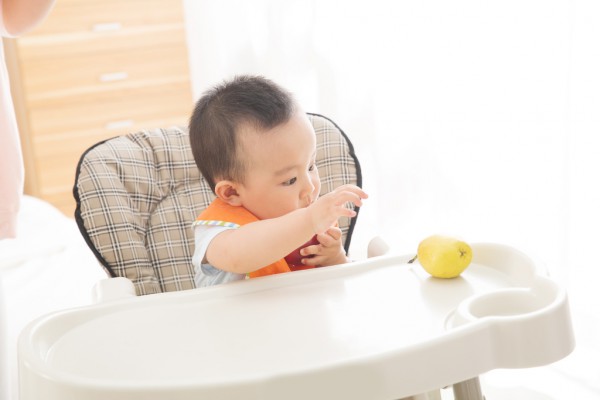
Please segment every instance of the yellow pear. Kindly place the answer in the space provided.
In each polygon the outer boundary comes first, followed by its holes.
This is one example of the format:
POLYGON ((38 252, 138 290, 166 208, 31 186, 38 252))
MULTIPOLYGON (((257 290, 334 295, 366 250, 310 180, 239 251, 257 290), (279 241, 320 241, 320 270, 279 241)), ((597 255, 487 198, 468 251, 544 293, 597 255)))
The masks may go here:
POLYGON ((417 256, 418 261, 427 272, 434 277, 441 278, 453 278, 459 276, 469 265, 472 259, 472 249, 467 243, 451 237, 439 235, 433 235, 421 241, 418 247, 417 256))

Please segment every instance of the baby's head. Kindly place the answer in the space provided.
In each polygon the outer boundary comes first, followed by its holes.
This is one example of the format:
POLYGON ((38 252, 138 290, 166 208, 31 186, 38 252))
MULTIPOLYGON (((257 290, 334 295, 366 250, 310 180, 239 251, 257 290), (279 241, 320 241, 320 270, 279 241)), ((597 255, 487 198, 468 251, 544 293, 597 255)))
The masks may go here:
POLYGON ((248 126, 252 126, 259 130, 267 130, 288 121, 296 110, 295 101, 289 93, 274 83, 262 77, 248 76, 239 76, 206 92, 197 103, 189 123, 190 142, 196 164, 214 192, 216 183, 219 179, 224 179, 242 182, 244 179, 245 167, 239 139, 241 130, 248 126))
POLYGON ((221 198, 235 205, 243 205, 261 219, 273 217, 307 205, 316 198, 320 189, 320 183, 314 162, 316 151, 315 133, 308 119, 289 92, 266 78, 254 76, 240 76, 213 88, 204 94, 197 103, 189 123, 190 143, 196 164, 214 192, 221 198))

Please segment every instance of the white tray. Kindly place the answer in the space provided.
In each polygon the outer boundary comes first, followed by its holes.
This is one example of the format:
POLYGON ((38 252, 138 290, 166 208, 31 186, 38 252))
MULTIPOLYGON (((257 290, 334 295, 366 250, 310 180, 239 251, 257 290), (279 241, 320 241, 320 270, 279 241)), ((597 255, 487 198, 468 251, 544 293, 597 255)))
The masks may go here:
POLYGON ((195 290, 132 298, 56 313, 33 322, 22 332, 19 342, 21 399, 73 400, 234 399, 392 399, 422 393, 472 378, 495 368, 522 368, 548 364, 567 356, 575 346, 565 290, 539 272, 529 258, 517 250, 497 244, 473 244, 473 263, 458 279, 444 280, 429 277, 418 264, 407 264, 408 257, 380 257, 345 265, 291 273, 195 290))

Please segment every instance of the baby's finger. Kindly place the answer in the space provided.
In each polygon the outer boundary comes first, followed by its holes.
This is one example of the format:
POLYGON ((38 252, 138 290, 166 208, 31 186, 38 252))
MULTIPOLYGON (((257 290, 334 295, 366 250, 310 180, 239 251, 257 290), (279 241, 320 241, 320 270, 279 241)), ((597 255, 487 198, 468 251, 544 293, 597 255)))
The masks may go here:
POLYGON ((317 235, 317 238, 320 244, 324 247, 330 247, 336 244, 337 241, 326 231, 326 232, 317 235))
POLYGON ((327 258, 324 256, 320 256, 316 255, 316 256, 300 259, 304 265, 310 265, 318 267, 319 266, 323 265, 327 258))
POLYGON ((361 194, 351 191, 343 191, 338 193, 336 200, 336 205, 343 205, 348 202, 350 202, 359 207, 363 204, 362 200, 363 198, 359 195, 361 194))
POLYGON ((327 230, 327 234, 336 240, 340 240, 342 236, 342 232, 340 228, 336 226, 332 226, 327 230))
POLYGON ((320 243, 319 245, 311 245, 304 248, 300 250, 300 254, 303 256, 311 256, 315 255, 319 253, 321 248, 321 247, 320 243))
POLYGON ((344 217, 343 216, 351 218, 355 217, 357 214, 357 212, 352 209, 346 207, 342 205, 341 205, 337 208, 339 208, 339 212, 336 214, 340 217, 344 217))
POLYGON ((325 232, 316 236, 320 244, 324 247, 330 247, 338 245, 342 235, 340 228, 331 227, 325 232))
POLYGON ((361 188, 355 185, 347 184, 339 187, 335 190, 339 190, 341 192, 351 192, 355 194, 362 199, 365 199, 369 197, 367 193, 361 188))
POLYGON ((337 188, 337 189, 342 190, 348 190, 353 191, 359 193, 361 193, 361 196, 365 196, 368 197, 368 196, 365 191, 361 188, 355 185, 351 184, 345 184, 338 187, 337 188))

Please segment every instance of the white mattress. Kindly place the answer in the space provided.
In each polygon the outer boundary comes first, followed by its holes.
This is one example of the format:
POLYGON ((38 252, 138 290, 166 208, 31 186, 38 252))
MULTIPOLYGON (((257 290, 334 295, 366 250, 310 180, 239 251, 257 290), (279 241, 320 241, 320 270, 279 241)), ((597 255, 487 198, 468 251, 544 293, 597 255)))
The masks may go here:
POLYGON ((17 399, 16 342, 20 331, 32 320, 44 314, 58 310, 90 304, 92 288, 95 283, 106 276, 99 264, 83 240, 73 219, 67 217, 47 202, 25 195, 19 218, 18 238, 0 241, 0 280, 2 284, 0 295, 0 399, 17 399))

